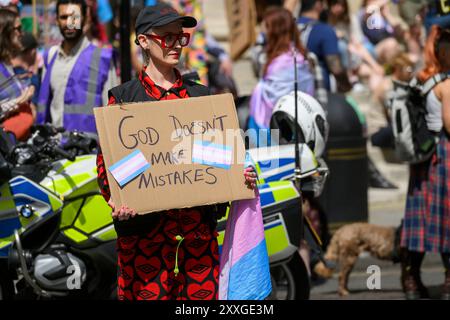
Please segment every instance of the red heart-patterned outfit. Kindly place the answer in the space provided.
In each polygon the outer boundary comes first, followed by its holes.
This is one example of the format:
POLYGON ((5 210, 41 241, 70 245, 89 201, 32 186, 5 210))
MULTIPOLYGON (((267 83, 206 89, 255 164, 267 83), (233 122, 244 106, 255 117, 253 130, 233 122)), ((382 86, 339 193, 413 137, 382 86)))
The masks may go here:
POLYGON ((118 238, 119 271, 118 290, 119 299, 126 300, 184 299, 197 300, 206 300, 217 299, 219 267, 219 258, 217 240, 217 233, 211 223, 210 213, 195 209, 173 210, 161 214, 160 222, 156 227, 154 231, 146 235, 138 236, 126 236, 118 238), (180 234, 183 238, 178 250, 178 260, 179 272, 176 276, 174 271, 178 242, 175 237, 180 234))

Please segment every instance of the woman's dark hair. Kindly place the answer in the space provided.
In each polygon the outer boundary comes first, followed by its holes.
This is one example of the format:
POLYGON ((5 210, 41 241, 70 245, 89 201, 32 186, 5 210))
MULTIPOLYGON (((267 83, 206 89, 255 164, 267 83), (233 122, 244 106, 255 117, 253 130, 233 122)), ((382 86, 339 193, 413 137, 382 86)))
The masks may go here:
POLYGON ((66 5, 70 4, 79 5, 81 9, 81 13, 83 17, 86 17, 87 7, 86 2, 83 0, 58 0, 56 6, 57 15, 59 16, 59 9, 60 5, 66 5))
POLYGON ((15 21, 19 16, 14 12, 10 10, 6 9, 0 9, 0 62, 8 62, 13 56, 19 52, 21 48, 18 44, 14 42, 15 32, 14 28, 15 26, 15 21))
POLYGON ((423 70, 419 73, 418 77, 420 81, 424 82, 433 76, 444 71, 443 62, 439 60, 439 51, 443 45, 450 45, 450 31, 443 29, 436 25, 434 25, 431 29, 429 36, 428 36, 424 50, 424 60, 425 66, 423 70))
POLYGON ((322 2, 325 0, 302 0, 301 2, 301 6, 300 13, 302 13, 307 12, 313 9, 317 2, 322 2))
POLYGON ((306 52, 300 41, 300 33, 297 27, 296 21, 289 10, 279 7, 271 7, 266 10, 263 20, 266 26, 266 35, 267 43, 266 47, 267 57, 267 62, 264 68, 264 74, 266 74, 269 65, 276 57, 286 52, 291 48, 291 44, 294 44, 298 51, 305 56, 306 52))
POLYGON ((328 14, 328 18, 332 21, 329 21, 333 24, 338 23, 336 22, 342 21, 346 24, 350 24, 350 18, 348 2, 347 0, 327 0, 328 9, 329 13, 328 14), (337 4, 341 4, 344 8, 344 12, 341 19, 337 19, 331 15, 331 7, 337 4))
POLYGON ((27 32, 23 34, 21 38, 21 46, 22 44, 21 52, 24 53, 28 52, 34 49, 37 49, 39 45, 37 40, 32 33, 29 33, 27 32))

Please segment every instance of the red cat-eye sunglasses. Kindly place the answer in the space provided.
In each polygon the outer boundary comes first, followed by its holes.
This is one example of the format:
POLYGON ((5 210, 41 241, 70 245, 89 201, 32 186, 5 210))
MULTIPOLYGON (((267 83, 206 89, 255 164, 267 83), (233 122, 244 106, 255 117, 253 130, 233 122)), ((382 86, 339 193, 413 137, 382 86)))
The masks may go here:
POLYGON ((184 47, 188 45, 190 40, 190 34, 188 33, 181 33, 177 34, 169 33, 163 36, 162 36, 147 34, 142 34, 152 39, 156 39, 161 41, 161 45, 163 49, 169 48, 170 49, 174 47, 177 41, 179 42, 182 47, 184 47))

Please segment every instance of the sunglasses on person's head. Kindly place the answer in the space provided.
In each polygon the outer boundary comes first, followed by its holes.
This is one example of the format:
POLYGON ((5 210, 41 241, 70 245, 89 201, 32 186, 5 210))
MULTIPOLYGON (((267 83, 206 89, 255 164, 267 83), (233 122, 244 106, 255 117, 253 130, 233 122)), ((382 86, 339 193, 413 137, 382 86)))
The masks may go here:
POLYGON ((190 40, 190 34, 188 33, 181 33, 177 34, 171 33, 169 33, 163 36, 162 36, 147 34, 142 34, 152 39, 156 39, 161 41, 161 46, 163 49, 170 48, 174 48, 174 45, 175 47, 177 40, 181 46, 184 47, 188 45, 190 40))

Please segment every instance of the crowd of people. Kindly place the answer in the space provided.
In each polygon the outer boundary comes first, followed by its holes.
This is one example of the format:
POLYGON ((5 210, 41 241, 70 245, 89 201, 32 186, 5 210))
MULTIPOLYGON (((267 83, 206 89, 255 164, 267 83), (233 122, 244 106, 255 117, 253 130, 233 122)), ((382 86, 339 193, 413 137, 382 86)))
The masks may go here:
MULTIPOLYGON (((166 0, 175 8, 187 16, 170 24, 157 24, 158 14, 149 9, 147 17, 138 9, 133 15, 133 32, 130 36, 134 80, 121 86, 116 53, 105 37, 104 29, 92 14, 96 1, 57 0, 57 21, 63 40, 59 45, 48 48, 41 56, 38 51, 39 42, 30 34, 23 33, 18 9, 14 0, 7 3, 0 11, 0 122, 4 130, 13 132, 18 140, 26 140, 33 123, 49 122, 58 127, 96 133, 92 108, 120 102, 175 99, 208 94, 208 89, 185 77, 194 71, 198 81, 213 88, 213 92, 228 91, 238 95, 232 76, 232 63, 226 52, 206 30, 201 0, 184 1, 166 0), (82 15, 75 15, 72 6, 78 6, 82 15), (82 28, 72 28, 78 23, 82 28)), ((294 79, 292 56, 295 52, 300 79, 298 89, 326 103, 328 93, 336 92, 346 94, 357 91, 362 87, 369 88, 373 99, 373 108, 378 114, 379 124, 368 131, 373 145, 392 149, 394 145, 389 105, 394 93, 393 81, 407 83, 415 76, 423 83, 438 73, 450 73, 450 4, 444 1, 364 0, 356 12, 352 11, 348 0, 277 0, 263 12, 257 44, 252 50, 259 79, 250 99, 248 129, 269 129, 271 112, 279 98, 291 92, 294 79)), ((403 286, 408 297, 427 297, 427 292, 420 279, 420 266, 425 252, 440 252, 446 271, 443 297, 450 298, 450 206, 447 199, 450 195, 450 140, 450 80, 443 80, 427 97, 428 127, 439 139, 433 156, 425 162, 412 165, 401 244, 406 253, 406 271, 403 286)), ((128 250, 130 242, 149 241, 148 234, 135 234, 136 227, 129 227, 134 223, 120 222, 116 226, 124 236, 118 240, 120 249, 128 250)), ((164 221, 139 222, 138 225, 154 225, 157 231, 152 239, 164 234, 163 228, 188 212, 170 212, 164 221)), ((100 186, 106 200, 110 201, 104 164, 100 153, 98 162, 100 186)), ((117 221, 135 219, 135 212, 129 208, 116 208, 110 203, 117 221)), ((215 225, 204 217, 204 210, 213 210, 220 217, 223 208, 192 209, 189 214, 197 215, 202 225, 215 225)), ((395 188, 372 166, 376 187, 395 188)), ((206 252, 212 259, 210 278, 215 281, 218 260, 216 252, 206 252)), ((122 287, 121 298, 133 297, 133 289, 122 287)), ((213 227, 207 235, 208 241, 216 242, 213 227)), ((174 249, 179 245, 179 240, 171 239, 174 249)), ((252 171, 246 173, 254 187, 252 171)), ((130 263, 121 261, 123 269, 130 263)))

